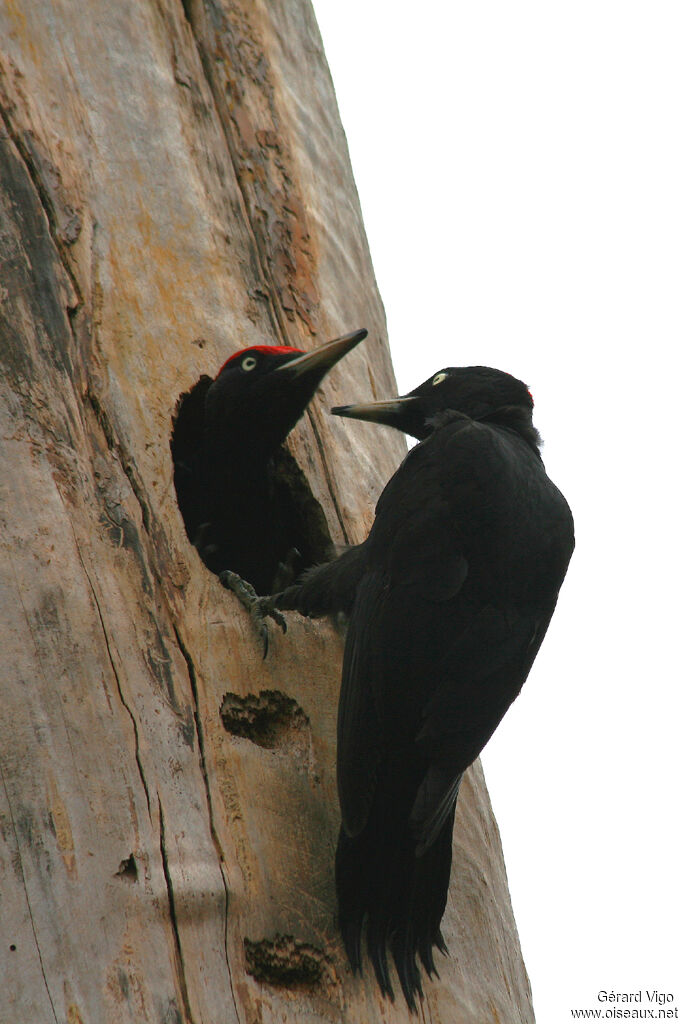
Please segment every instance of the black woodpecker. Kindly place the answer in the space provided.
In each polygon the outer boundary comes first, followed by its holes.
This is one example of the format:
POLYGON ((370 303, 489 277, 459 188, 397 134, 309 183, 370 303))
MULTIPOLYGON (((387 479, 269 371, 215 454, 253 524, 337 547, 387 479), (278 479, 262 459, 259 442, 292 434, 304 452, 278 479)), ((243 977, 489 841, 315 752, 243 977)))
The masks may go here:
MULTIPOLYGON (((327 372, 368 334, 361 329, 306 353, 291 347, 254 346, 231 355, 213 380, 204 376, 180 405, 171 445, 174 459, 176 492, 189 539, 197 548, 206 566, 228 585, 241 576, 260 594, 272 591, 278 570, 296 550, 303 561, 299 569, 320 559, 320 544, 311 546, 311 524, 304 521, 290 481, 292 459, 281 446, 305 410, 327 372)), ((329 543, 322 557, 330 557, 329 543)))
POLYGON ((419 439, 378 499, 374 524, 365 542, 344 552, 338 559, 307 571, 299 582, 272 599, 277 607, 316 616, 343 611, 349 615, 338 717, 338 787, 342 819, 336 856, 336 881, 340 927, 352 968, 361 967, 361 932, 365 922, 367 947, 382 991, 393 998, 386 951, 391 949, 405 997, 412 1010, 422 989, 417 955, 430 976, 435 970, 433 947, 446 951, 440 925, 447 899, 455 806, 463 773, 482 750, 523 685, 546 632, 574 546, 573 520, 567 502, 546 474, 539 452, 540 438, 532 423, 533 400, 525 384, 505 373, 488 367, 444 368, 406 396, 390 401, 332 409, 335 414, 390 425, 419 439))

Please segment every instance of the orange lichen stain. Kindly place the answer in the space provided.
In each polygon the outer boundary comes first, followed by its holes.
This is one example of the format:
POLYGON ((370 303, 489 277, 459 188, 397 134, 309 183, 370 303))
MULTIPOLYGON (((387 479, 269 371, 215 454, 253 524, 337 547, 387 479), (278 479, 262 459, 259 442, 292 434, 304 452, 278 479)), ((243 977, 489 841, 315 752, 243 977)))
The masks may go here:
POLYGON ((378 400, 378 393, 376 384, 372 369, 369 362, 367 364, 367 372, 368 378, 370 385, 371 390, 374 400, 378 400))
MULTIPOLYGON (((144 345, 140 340, 147 332, 147 325, 163 323, 173 326, 196 323, 196 297, 205 293, 207 282, 212 280, 224 284, 225 264, 222 254, 207 245, 196 263, 189 259, 187 249, 174 240, 187 236, 191 228, 179 218, 160 228, 149 211, 141 203, 131 215, 129 237, 136 240, 121 252, 115 239, 111 239, 108 252, 109 276, 115 287, 117 353, 126 352, 137 354, 144 345)), ((163 354, 167 357, 169 351, 166 347, 163 354)))
MULTIPOLYGON (((10 26, 7 32, 8 38, 19 41, 24 53, 30 56, 35 65, 39 68, 46 63, 45 53, 36 46, 36 39, 40 37, 40 33, 36 33, 34 27, 29 25, 25 12, 26 6, 24 0, 5 0, 4 7, 10 26)), ((23 74, 15 69, 18 77, 23 78, 23 74)), ((26 69, 29 74, 31 69, 26 69)))
POLYGON ((56 842, 62 856, 69 877, 77 878, 77 871, 74 844, 70 821, 66 807, 60 795, 54 780, 50 777, 49 784, 49 809, 53 825, 54 825, 56 842))
POLYGON ((121 953, 108 968, 105 991, 116 1006, 127 1004, 134 1014, 134 1020, 148 1020, 147 1014, 143 973, 138 962, 133 944, 124 940, 121 949, 121 953))
MULTIPOLYGON (((27 35, 27 19, 23 9, 24 5, 23 0, 17 3, 15 0, 5 0, 5 10, 9 20, 14 23, 16 32, 21 36, 27 35)), ((10 35, 14 34, 10 28, 10 35)))
POLYGON ((83 1019, 80 1014, 78 1007, 74 1003, 68 1005, 67 1014, 67 1024, 83 1024, 83 1019))

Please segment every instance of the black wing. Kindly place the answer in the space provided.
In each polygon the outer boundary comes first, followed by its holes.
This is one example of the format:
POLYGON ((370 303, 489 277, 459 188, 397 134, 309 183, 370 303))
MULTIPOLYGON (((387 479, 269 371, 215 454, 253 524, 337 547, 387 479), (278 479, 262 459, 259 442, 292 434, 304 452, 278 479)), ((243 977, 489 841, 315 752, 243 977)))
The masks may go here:
POLYGON ((566 564, 550 580, 544 576, 547 511, 545 504, 559 494, 547 478, 541 462, 525 444, 493 428, 465 421, 444 427, 411 451, 378 502, 376 520, 366 545, 366 570, 353 607, 345 651, 338 728, 338 780, 343 823, 350 836, 358 833, 365 824, 379 779, 387 792, 389 775, 400 780, 391 791, 393 799, 405 800, 420 853, 429 847, 454 809, 462 774, 482 749, 524 682, 554 607, 566 564))
MULTIPOLYGON (((431 451, 427 441, 412 450, 385 489, 377 507, 375 523, 365 546, 365 571, 356 591, 346 642, 338 720, 338 784, 343 823, 348 835, 357 835, 365 826, 375 792, 380 768, 386 777, 388 765, 396 763, 396 776, 407 775, 397 789, 415 790, 415 742, 423 707, 438 680, 432 674, 449 631, 450 609, 467 576, 468 566, 448 503, 442 493, 438 451, 431 451)), ((462 477, 462 502, 472 502, 471 482, 462 477)))

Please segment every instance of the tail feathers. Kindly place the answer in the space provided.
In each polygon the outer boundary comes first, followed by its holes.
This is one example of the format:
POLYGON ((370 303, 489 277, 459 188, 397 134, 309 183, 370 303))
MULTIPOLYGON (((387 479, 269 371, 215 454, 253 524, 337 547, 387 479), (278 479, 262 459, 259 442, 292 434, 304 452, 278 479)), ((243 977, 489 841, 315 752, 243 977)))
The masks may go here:
POLYGON ((411 826, 418 840, 417 855, 421 857, 440 833, 446 821, 455 809, 463 773, 453 775, 452 771, 441 769, 437 764, 431 764, 419 788, 410 816, 411 826))
POLYGON ((363 921, 362 916, 354 915, 352 918, 340 919, 340 928, 346 952, 350 963, 354 973, 362 972, 361 934, 363 921))
POLYGON ((394 1000, 388 958, 388 949, 393 957, 402 991, 411 1012, 416 1010, 416 998, 422 996, 421 970, 417 960, 418 956, 428 976, 438 975, 432 949, 447 952, 439 926, 446 906, 451 863, 451 845, 454 808, 431 846, 420 857, 415 854, 416 843, 407 824, 387 828, 387 821, 380 827, 372 815, 362 833, 350 838, 341 828, 336 857, 336 878, 340 928, 348 957, 355 972, 361 968, 361 939, 364 922, 366 929, 366 946, 381 992, 394 1000))
POLYGON ((404 996, 411 1012, 416 1012, 416 1006, 415 995, 423 996, 419 966, 416 961, 414 931, 409 921, 405 927, 400 929, 394 933, 391 944, 392 952, 404 996))
POLYGON ((438 978, 439 974, 434 962, 433 955, 433 948, 435 947, 444 955, 448 955, 448 949, 443 939, 440 929, 437 928, 436 932, 429 938, 422 941, 419 946, 419 955, 425 969, 429 977, 434 976, 438 978))
POLYGON ((388 927, 388 917, 383 914, 368 918, 366 940, 369 953, 381 991, 393 1001, 394 994, 389 975, 389 966, 387 957, 388 927))

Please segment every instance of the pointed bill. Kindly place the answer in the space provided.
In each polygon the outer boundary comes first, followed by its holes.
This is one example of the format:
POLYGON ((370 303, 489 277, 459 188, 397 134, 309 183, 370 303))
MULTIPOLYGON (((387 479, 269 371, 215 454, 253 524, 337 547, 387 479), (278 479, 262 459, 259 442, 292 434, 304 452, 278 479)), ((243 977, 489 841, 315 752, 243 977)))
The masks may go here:
POLYGON ((411 395, 394 399, 365 404, 361 403, 331 408, 332 414, 348 418, 353 418, 400 428, 398 421, 402 419, 409 408, 417 399, 411 395))
POLYGON ((286 373, 294 379, 303 376, 316 376, 321 379, 339 360, 349 352, 367 336, 368 332, 364 329, 359 329, 303 354, 277 368, 276 373, 286 373))

